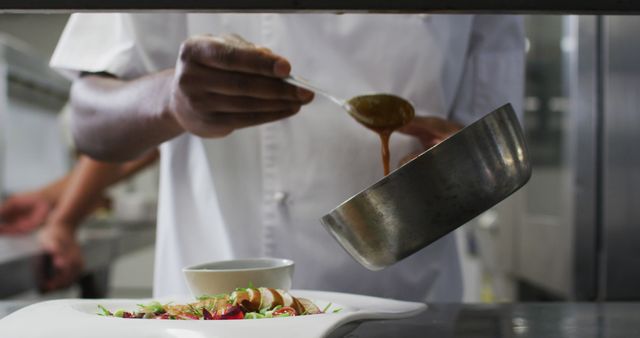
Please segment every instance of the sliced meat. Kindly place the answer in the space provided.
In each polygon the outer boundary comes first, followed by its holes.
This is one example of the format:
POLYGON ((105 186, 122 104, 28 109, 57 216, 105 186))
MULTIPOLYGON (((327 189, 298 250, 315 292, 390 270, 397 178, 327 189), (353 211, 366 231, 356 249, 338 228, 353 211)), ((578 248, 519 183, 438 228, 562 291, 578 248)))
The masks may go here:
POLYGON ((292 297, 292 302, 293 300, 291 307, 295 309, 296 310, 296 314, 299 315, 303 313, 304 313, 305 309, 304 307, 296 297, 292 297))
POLYGON ((265 309, 269 310, 273 308, 274 299, 274 295, 273 294, 268 288, 260 287, 258 289, 261 295, 261 300, 260 309, 265 309))
POLYGON ((272 288, 268 288, 268 290, 272 293, 274 300, 272 304, 272 308, 274 308, 277 306, 283 306, 283 298, 281 294, 277 290, 272 288))
POLYGON ((250 297, 250 304, 251 304, 250 308, 246 308, 251 312, 256 312, 260 310, 261 302, 261 293, 258 289, 250 288, 252 289, 247 289, 247 291, 250 297))
POLYGON ((304 309, 301 313, 312 314, 318 314, 323 312, 311 301, 307 299, 303 298, 297 298, 297 299, 300 303, 304 309))
POLYGON ((277 292, 280 293, 281 296, 283 300, 283 306, 287 307, 291 307, 293 303, 293 297, 288 293, 280 289, 276 289, 277 292))

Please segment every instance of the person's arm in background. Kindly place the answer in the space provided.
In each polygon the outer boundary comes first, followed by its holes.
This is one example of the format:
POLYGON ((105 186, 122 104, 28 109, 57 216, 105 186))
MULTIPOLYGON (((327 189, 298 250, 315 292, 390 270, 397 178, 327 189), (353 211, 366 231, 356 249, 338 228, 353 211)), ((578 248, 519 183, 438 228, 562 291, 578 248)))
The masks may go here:
POLYGON ((99 162, 85 156, 80 158, 67 185, 56 207, 51 214, 40 234, 40 241, 44 249, 52 258, 54 273, 49 280, 44 281, 40 287, 45 291, 56 289, 70 285, 78 276, 81 271, 83 263, 81 250, 76 238, 76 231, 83 220, 91 214, 100 200, 106 188, 131 176, 158 160, 159 152, 154 150, 135 160, 123 164, 99 162))
POLYGON ((28 233, 33 231, 40 227, 44 222, 53 208, 54 208, 72 176, 72 171, 65 176, 37 190, 14 194, 0 204, 0 235, 19 235, 28 233))
MULTIPOLYGON (((425 150, 430 148, 477 119, 508 102, 512 103, 515 111, 522 117, 522 104, 524 92, 524 33, 522 17, 511 15, 475 15, 471 29, 471 36, 466 58, 465 69, 461 79, 461 84, 448 120, 435 117, 422 117, 418 116, 408 125, 398 131, 418 138, 425 150)), ((410 154, 401 161, 401 165, 419 154, 410 154)))
POLYGON ((269 122, 291 116, 299 110, 300 106, 311 101, 314 94, 286 83, 281 79, 289 75, 291 67, 286 59, 234 37, 201 36, 190 38, 181 45, 176 68, 171 69, 129 80, 97 75, 89 75, 78 78, 72 86, 71 99, 73 110, 73 134, 79 150, 97 159, 109 161, 123 161, 131 159, 184 132, 188 132, 203 137, 219 137, 227 135, 236 129, 269 122))
MULTIPOLYGON (((29 233, 38 229, 56 209, 64 194, 77 171, 87 173, 102 167, 100 175, 107 174, 101 178, 103 182, 110 182, 109 185, 126 178, 153 162, 157 157, 157 151, 154 151, 140 159, 122 164, 112 164, 96 162, 84 156, 80 157, 76 166, 65 176, 37 190, 15 194, 4 201, 0 206, 0 235, 19 235, 29 233)), ((102 199, 102 188, 92 199, 90 203, 84 200, 80 202, 74 211, 75 213, 82 212, 90 213, 102 199)), ((75 214, 79 220, 87 215, 75 214)), ((68 210, 68 205, 61 210, 68 210)))

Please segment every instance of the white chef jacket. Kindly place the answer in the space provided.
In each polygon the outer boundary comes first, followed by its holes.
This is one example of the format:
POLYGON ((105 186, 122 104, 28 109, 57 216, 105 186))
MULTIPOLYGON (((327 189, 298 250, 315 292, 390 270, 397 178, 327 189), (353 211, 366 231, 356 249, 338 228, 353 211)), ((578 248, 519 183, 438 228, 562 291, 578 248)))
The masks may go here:
MULTIPOLYGON (((189 293, 180 269, 196 263, 235 258, 265 256, 289 258, 295 261, 294 287, 299 288, 361 293, 410 300, 460 301, 462 294, 461 274, 454 236, 447 236, 401 262, 380 272, 368 271, 353 260, 320 224, 319 218, 343 201, 383 177, 378 136, 354 122, 338 107, 322 97, 317 98, 294 117, 256 127, 239 130, 224 138, 204 139, 186 133, 161 145, 161 169, 154 293, 156 297, 189 293)), ((332 93, 346 98, 365 93, 392 93, 408 99, 415 105, 418 115, 435 115, 467 124, 506 102, 512 102, 519 111, 523 89, 523 30, 519 17, 494 16, 354 14, 73 14, 69 21, 51 60, 52 66, 70 73, 81 71, 111 73, 126 80, 174 66, 180 42, 189 35, 211 33, 236 33, 289 59, 295 73, 332 93)), ((403 156, 420 149, 417 140, 395 133, 391 139, 392 164, 403 156)))

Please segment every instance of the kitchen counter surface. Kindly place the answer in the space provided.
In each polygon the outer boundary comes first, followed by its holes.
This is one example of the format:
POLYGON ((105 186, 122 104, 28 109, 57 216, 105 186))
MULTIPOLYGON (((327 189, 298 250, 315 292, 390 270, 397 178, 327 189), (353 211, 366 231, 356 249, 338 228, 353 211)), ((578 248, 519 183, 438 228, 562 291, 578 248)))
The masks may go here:
POLYGON ((380 322, 373 322, 363 325, 353 332, 351 338, 362 337, 435 337, 442 338, 453 337, 476 338, 520 337, 589 338, 640 337, 640 303, 514 303, 489 305, 479 304, 432 304, 427 311, 416 317, 410 319, 388 323, 380 322))
MULTIPOLYGON (((429 337, 446 338, 450 337, 481 338, 513 337, 596 338, 640 337, 640 303, 517 303, 492 305, 476 304, 431 304, 425 312, 415 317, 403 320, 366 322, 345 337, 351 338, 368 337, 383 337, 420 338, 429 337)), ((28 304, 21 302, 0 302, 0 318, 28 304)))

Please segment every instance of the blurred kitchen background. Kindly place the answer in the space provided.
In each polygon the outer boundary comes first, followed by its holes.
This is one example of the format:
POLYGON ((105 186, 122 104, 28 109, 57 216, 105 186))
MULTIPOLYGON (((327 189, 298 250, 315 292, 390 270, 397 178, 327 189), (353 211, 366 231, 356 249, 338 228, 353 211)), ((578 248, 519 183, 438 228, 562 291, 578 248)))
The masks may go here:
MULTIPOLYGON (((640 20, 632 17, 556 16, 525 16, 527 39, 526 89, 523 122, 534 165, 534 176, 525 188, 459 230, 459 248, 462 255, 465 280, 465 302, 479 302, 569 300, 640 300, 640 219, 640 152, 635 148, 640 142, 640 51, 637 47, 640 20)), ((36 188, 65 174, 73 165, 75 158, 69 139, 65 110, 69 81, 48 69, 47 63, 68 15, 2 14, 0 19, 0 191, 3 196, 36 188)), ((44 297, 147 297, 151 296, 157 169, 152 168, 110 190, 111 208, 98 211, 85 225, 82 236, 87 262, 87 274, 71 289, 44 295, 37 292, 35 267, 42 263, 35 236, 0 237, 0 298, 37 299, 44 297)))
MULTIPOLYGON (((48 68, 48 61, 68 18, 68 14, 29 15, 25 14, 0 14, 0 191, 3 197, 38 188, 64 175, 72 168, 76 157, 69 135, 66 107, 70 82, 48 68)), ((158 174, 155 166, 107 191, 111 210, 100 210, 84 224, 84 230, 81 234, 88 273, 72 289, 41 295, 36 291, 37 269, 43 262, 35 236, 0 237, 0 298, 27 299, 88 296, 133 297, 149 297, 151 293, 153 266, 153 251, 158 174)))

